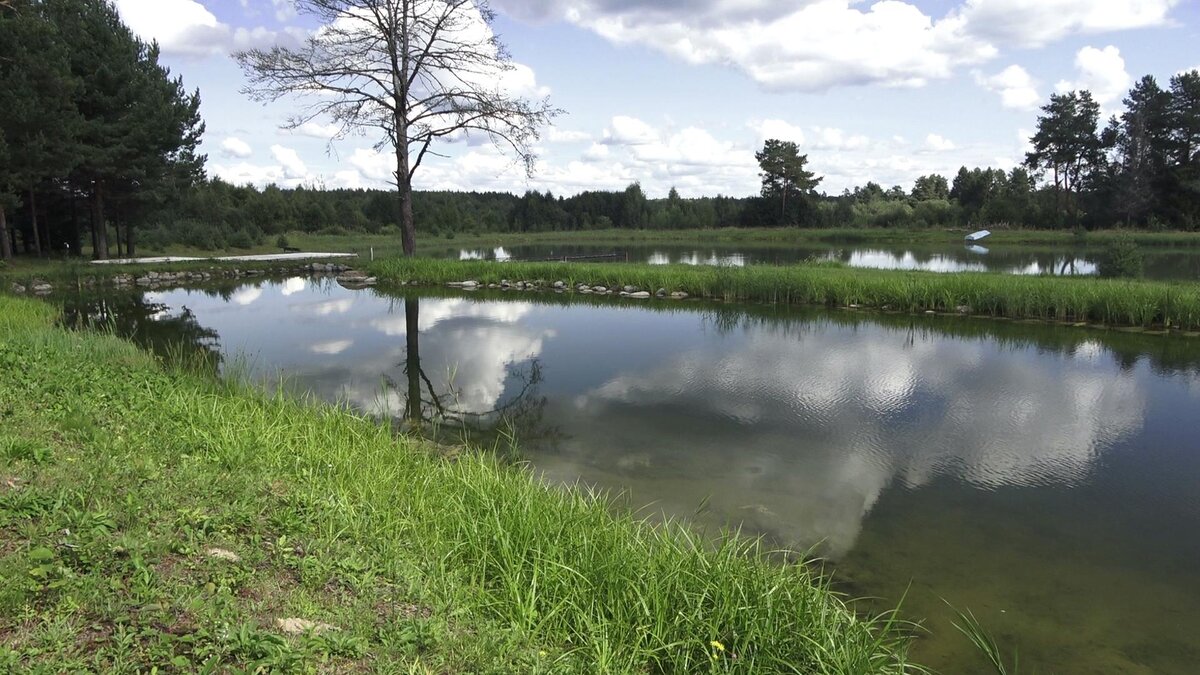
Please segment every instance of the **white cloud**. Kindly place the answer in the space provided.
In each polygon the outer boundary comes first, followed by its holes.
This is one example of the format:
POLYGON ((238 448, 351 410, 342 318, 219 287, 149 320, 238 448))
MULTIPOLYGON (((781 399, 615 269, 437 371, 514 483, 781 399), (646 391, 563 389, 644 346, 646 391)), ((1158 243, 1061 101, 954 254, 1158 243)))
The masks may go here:
POLYGON ((870 139, 864 135, 849 133, 839 128, 816 126, 811 126, 806 129, 780 119, 768 119, 756 121, 751 121, 748 126, 757 132, 760 143, 772 139, 794 142, 803 149, 825 151, 840 151, 861 150, 870 146, 870 139))
POLYGON ((991 60, 1004 48, 1040 46, 1072 34, 1108 32, 1166 24, 1176 0, 968 0, 937 19, 910 1, 809 0, 789 3, 762 0, 670 2, 637 0, 500 0, 505 10, 520 16, 563 20, 588 28, 615 43, 646 45, 692 64, 730 65, 741 70, 763 86, 771 89, 820 90, 843 85, 881 84, 892 86, 919 86, 931 80, 949 77, 958 68, 991 60))
POLYGON ((588 132, 561 129, 556 126, 552 126, 544 133, 544 139, 552 143, 572 143, 583 142, 591 140, 592 136, 588 132))
POLYGON ((610 149, 608 145, 594 143, 583 153, 583 160, 590 162, 599 162, 606 161, 610 155, 610 149))
POLYGON ((616 145, 640 145, 653 143, 659 141, 659 136, 656 130, 644 121, 632 117, 619 115, 612 118, 609 127, 603 131, 603 142, 616 145))
POLYGON ((241 27, 235 28, 218 20, 202 3, 195 0, 114 0, 122 20, 143 40, 157 40, 164 53, 198 57, 228 54, 235 50, 274 44, 280 42, 295 44, 305 33, 298 29, 271 30, 261 27, 249 28, 241 27))
POLYGON ((328 141, 335 138, 340 134, 342 129, 340 125, 332 123, 330 124, 321 124, 313 121, 309 121, 292 130, 293 133, 304 136, 328 141))
POLYGON ((1072 34, 1109 32, 1162 25, 1167 22, 1170 10, 1180 4, 1180 0, 968 0, 958 14, 966 20, 971 34, 1009 46, 1032 47, 1044 45, 1072 34))
POLYGON ((950 140, 934 133, 927 134, 925 145, 928 150, 935 152, 944 152, 956 149, 957 146, 950 140))
POLYGON ((817 150, 856 150, 865 148, 871 143, 867 136, 856 134, 849 134, 840 129, 827 127, 812 127, 813 139, 805 146, 817 150))
POLYGON ((1133 80, 1126 70, 1125 62, 1118 48, 1110 45, 1102 49, 1088 46, 1081 49, 1077 54, 1075 61, 1078 77, 1073 81, 1062 81, 1057 84, 1057 89, 1061 92, 1085 89, 1091 92, 1098 103, 1103 107, 1120 100, 1127 92, 1133 80))
POLYGON ((292 0, 272 0, 275 10, 275 16, 278 21, 282 22, 286 22, 296 17, 296 11, 292 0))
POLYGON ((993 76, 986 76, 976 71, 975 78, 977 83, 992 92, 1000 95, 1002 105, 1006 108, 1021 110, 1031 110, 1036 109, 1041 101, 1041 97, 1037 90, 1038 82, 1023 67, 1013 64, 993 76))
POLYGON ((245 159, 254 153, 250 145, 244 141, 236 137, 228 137, 221 143, 221 151, 226 157, 245 159))
POLYGON ((760 143, 770 139, 776 139, 796 143, 802 146, 806 141, 807 137, 802 128, 782 120, 774 119, 768 119, 759 121, 751 121, 749 127, 758 132, 760 143))
POLYGON ((280 183, 283 176, 280 167, 257 165, 243 162, 230 165, 219 163, 209 163, 209 169, 212 174, 230 183, 237 185, 252 185, 261 186, 280 183))
POLYGON ((307 166, 301 159, 295 150, 279 145, 273 145, 271 148, 272 155, 281 166, 283 170, 284 177, 290 179, 306 179, 309 175, 307 166))
POLYGON ((353 166, 365 177, 373 181, 382 182, 394 182, 394 176, 396 161, 393 155, 389 153, 382 153, 371 149, 357 148, 350 157, 348 161, 353 166))

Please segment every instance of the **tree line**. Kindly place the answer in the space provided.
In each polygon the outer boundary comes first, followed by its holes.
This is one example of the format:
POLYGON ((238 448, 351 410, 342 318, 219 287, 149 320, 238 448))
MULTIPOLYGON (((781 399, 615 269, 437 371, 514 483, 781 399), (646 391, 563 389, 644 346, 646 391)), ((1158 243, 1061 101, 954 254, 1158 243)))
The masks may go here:
POLYGON ((169 206, 202 177, 205 158, 195 152, 205 127, 199 115, 199 92, 187 93, 181 80, 159 63, 159 47, 136 39, 107 0, 8 0, 0 5, 0 89, 5 95, 0 117, 0 257, 10 257, 17 244, 33 255, 57 250, 78 254, 83 248, 83 231, 89 231, 94 257, 107 258, 110 253, 133 255, 137 231, 170 212, 169 206), (8 213, 17 215, 10 227, 8 213))

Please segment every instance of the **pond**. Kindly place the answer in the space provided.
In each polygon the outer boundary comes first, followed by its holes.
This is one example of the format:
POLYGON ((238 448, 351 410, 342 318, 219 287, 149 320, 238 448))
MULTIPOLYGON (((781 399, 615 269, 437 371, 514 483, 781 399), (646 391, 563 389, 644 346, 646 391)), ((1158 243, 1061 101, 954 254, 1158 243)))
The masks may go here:
MULTIPOLYGON (((1049 248, 1018 246, 962 245, 826 244, 816 243, 791 246, 756 246, 745 244, 696 245, 599 243, 558 245, 541 244, 486 248, 447 248, 433 253, 437 257, 470 260, 532 260, 593 257, 598 261, 608 260, 662 264, 722 265, 739 266, 754 264, 793 264, 809 260, 839 261, 851 267, 949 272, 995 272, 1029 275, 1096 275, 1103 252, 1097 249, 1049 248)), ((1146 277, 1157 279, 1200 279, 1200 250, 1182 249, 1159 249, 1144 247, 1146 277)))
POLYGON ((392 296, 374 290, 350 291, 327 281, 293 278, 211 289, 119 293, 66 299, 68 317, 98 319, 157 347, 179 339, 206 349, 228 369, 240 369, 271 384, 282 371, 291 386, 397 420, 439 421, 504 450, 515 434, 521 457, 553 483, 589 485, 624 492, 622 499, 645 514, 683 516, 709 531, 738 526, 777 545, 812 551, 826 558, 840 588, 853 596, 883 598, 874 609, 887 609, 904 597, 904 616, 928 619, 914 656, 921 662, 948 673, 983 672, 977 653, 952 626, 947 602, 972 611, 1027 671, 1064 673, 1193 673, 1200 660, 1200 568, 1200 340, 972 319, 655 301, 646 304, 601 297, 585 301, 550 294, 437 292, 392 296))

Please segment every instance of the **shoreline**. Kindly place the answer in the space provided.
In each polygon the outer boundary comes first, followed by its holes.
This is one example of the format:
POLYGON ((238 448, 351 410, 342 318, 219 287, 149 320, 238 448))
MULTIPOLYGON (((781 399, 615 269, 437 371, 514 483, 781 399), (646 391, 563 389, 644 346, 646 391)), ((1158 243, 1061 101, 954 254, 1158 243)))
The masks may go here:
POLYGON ((1032 277, 987 273, 937 273, 847 268, 826 264, 732 268, 678 265, 557 263, 509 263, 393 258, 365 265, 370 275, 386 286, 454 285, 469 289, 509 287, 518 290, 540 290, 564 293, 621 295, 644 303, 699 298, 724 301, 896 311, 912 314, 954 314, 1018 320, 1034 320, 1084 326, 1190 333, 1200 329, 1200 286, 1184 282, 1137 281, 1064 277, 1032 277))
POLYGON ((0 612, 0 665, 19 668, 208 667, 403 669, 408 672, 497 670, 505 672, 775 672, 788 670, 918 672, 906 659, 913 629, 890 613, 866 618, 804 564, 774 564, 760 544, 727 533, 713 539, 677 524, 653 527, 618 509, 603 495, 545 486, 530 470, 506 465, 485 451, 444 458, 425 440, 393 436, 387 428, 344 408, 278 396, 159 361, 123 339, 56 327, 54 308, 34 300, 0 297, 0 391, 6 422, 0 434, 0 612), (85 638, 59 641, 62 631, 85 638))

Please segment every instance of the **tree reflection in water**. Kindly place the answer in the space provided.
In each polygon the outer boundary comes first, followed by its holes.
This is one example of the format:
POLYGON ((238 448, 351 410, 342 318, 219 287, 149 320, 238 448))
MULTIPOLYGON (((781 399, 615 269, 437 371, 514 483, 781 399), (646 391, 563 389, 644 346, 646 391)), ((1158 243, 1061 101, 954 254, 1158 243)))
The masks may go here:
POLYGON ((539 394, 543 378, 540 362, 536 359, 530 360, 527 367, 508 372, 520 384, 515 393, 501 398, 493 408, 481 412, 463 409, 452 372, 448 375, 446 387, 439 391, 423 368, 420 351, 420 299, 411 295, 405 299, 406 347, 402 369, 406 382, 401 383, 385 373, 382 378, 390 391, 403 393, 403 414, 393 419, 393 425, 399 432, 414 433, 442 443, 463 444, 500 451, 510 460, 519 459, 518 441, 534 439, 544 440, 560 436, 560 432, 545 420, 546 397, 539 394))
POLYGON ((78 296, 67 299, 64 304, 63 317, 64 324, 71 328, 106 331, 123 338, 128 339, 149 350, 165 362, 212 374, 218 374, 223 358, 219 335, 216 331, 200 324, 194 312, 185 306, 174 312, 168 305, 155 301, 152 294, 131 293, 102 296, 78 296))

